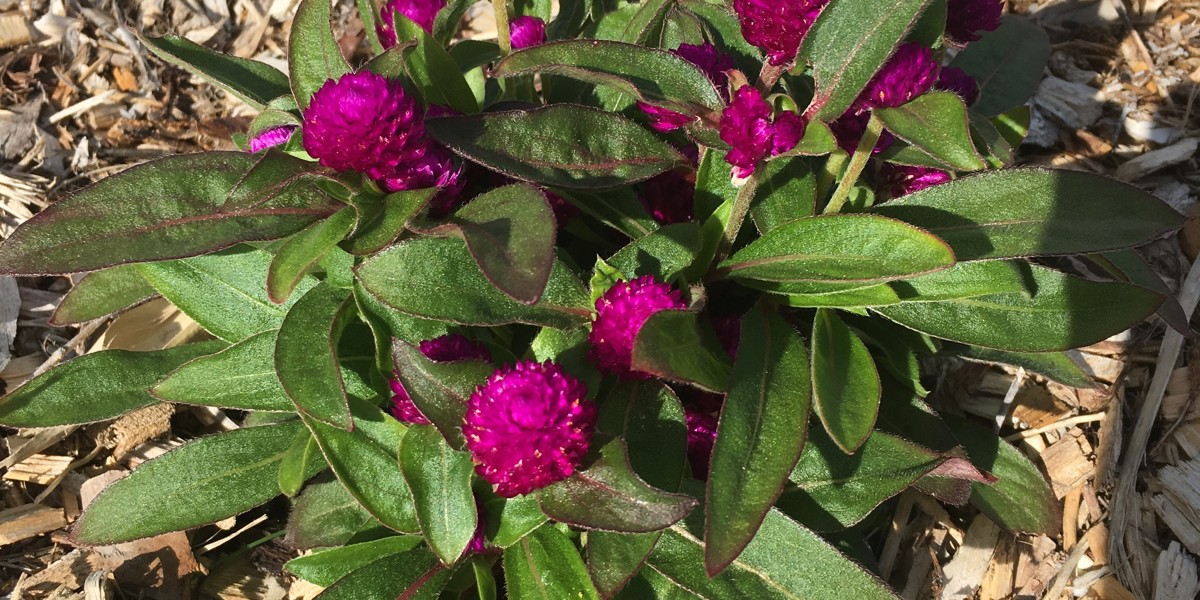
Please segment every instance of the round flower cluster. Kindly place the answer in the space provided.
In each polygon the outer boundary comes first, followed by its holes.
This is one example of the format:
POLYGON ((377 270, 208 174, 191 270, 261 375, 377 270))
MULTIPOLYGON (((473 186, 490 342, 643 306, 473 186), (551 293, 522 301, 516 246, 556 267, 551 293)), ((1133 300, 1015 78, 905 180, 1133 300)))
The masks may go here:
POLYGON ((772 109, 755 87, 743 86, 734 92, 732 101, 722 114, 719 131, 720 138, 732 147, 726 156, 726 161, 733 166, 733 177, 742 178, 750 176, 760 162, 769 156, 775 156, 793 149, 803 137, 807 124, 800 115, 790 111, 782 111, 772 120, 772 109))
POLYGON ((513 50, 518 50, 539 45, 546 41, 546 35, 545 22, 540 18, 528 16, 515 17, 510 22, 510 39, 513 50))
POLYGON ((644 276, 633 280, 620 282, 608 289, 595 303, 596 317, 589 335, 590 349, 589 356, 600 371, 629 380, 650 378, 649 374, 633 370, 631 366, 634 342, 638 333, 646 321, 654 314, 664 310, 679 310, 687 308, 678 291, 674 290, 667 284, 659 283, 651 276, 644 276))
POLYGON ((394 47, 397 43, 397 36, 395 28, 395 14, 399 13, 415 23, 427 32, 432 32, 434 22, 438 13, 446 4, 446 0, 389 0, 381 10, 380 19, 376 26, 376 32, 382 46, 386 49, 394 47))
POLYGON ((733 6, 741 24, 741 30, 746 41, 764 51, 770 64, 776 66, 784 65, 795 59, 801 43, 828 0, 734 0, 733 6))
MULTIPOLYGON (((939 66, 931 50, 917 43, 905 43, 900 46, 888 61, 873 77, 852 104, 845 114, 829 124, 840 146, 848 152, 854 152, 866 130, 870 117, 870 110, 877 108, 893 108, 901 106, 931 89, 938 80, 939 66)), ((879 153, 890 147, 894 140, 893 136, 885 130, 872 152, 879 153)))

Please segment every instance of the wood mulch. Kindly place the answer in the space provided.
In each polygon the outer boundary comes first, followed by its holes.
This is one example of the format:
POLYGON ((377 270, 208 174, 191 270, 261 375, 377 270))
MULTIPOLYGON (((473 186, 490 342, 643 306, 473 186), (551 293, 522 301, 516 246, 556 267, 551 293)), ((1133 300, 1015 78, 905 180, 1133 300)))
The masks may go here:
MULTIPOLYGON (((1002 531, 975 510, 940 505, 912 491, 891 502, 892 523, 878 532, 881 570, 904 598, 1010 598, 1191 599, 1200 594, 1200 404, 1200 342, 1171 333, 1158 318, 1077 354, 1095 376, 1095 389, 1072 389, 1023 371, 969 363, 940 363, 935 399, 942 407, 986 418, 1045 470, 1062 505, 1062 530, 1050 536, 1013 536, 1002 531)), ((232 148, 229 134, 244 131, 254 113, 249 107, 147 54, 123 25, 155 33, 175 32, 214 49, 283 66, 285 37, 296 0, 0 0, 0 237, 66 192, 140 162, 173 153, 232 148)), ((0 455, 0 592, 7 598, 97 599, 134 597, 311 598, 320 590, 284 574, 280 565, 295 554, 278 535, 287 506, 283 500, 215 525, 108 548, 74 548, 65 533, 98 489, 138 464, 199 435, 238 426, 220 410, 155 406, 105 424, 31 431, 5 430, 0 455), (193 575, 200 583, 189 593, 181 582, 193 575)), ((1200 129, 1200 0, 1009 0, 1010 10, 1028 16, 1051 33, 1054 56, 1034 102, 1035 122, 1019 162, 1104 173, 1151 191, 1188 216, 1200 216, 1197 147, 1200 129)), ((161 299, 77 328, 54 328, 47 322, 73 277, 0 278, 0 391, 9 390, 67 358, 105 348, 148 350, 175 346, 203 334, 198 326, 161 299)), ((1180 234, 1143 251, 1191 314, 1200 293, 1200 270, 1188 267, 1200 251, 1200 219, 1192 219, 1180 234)), ((346 1, 335 10, 344 49, 361 47, 362 26, 346 1)), ((492 29, 485 5, 470 13, 472 34, 486 37, 492 29)))

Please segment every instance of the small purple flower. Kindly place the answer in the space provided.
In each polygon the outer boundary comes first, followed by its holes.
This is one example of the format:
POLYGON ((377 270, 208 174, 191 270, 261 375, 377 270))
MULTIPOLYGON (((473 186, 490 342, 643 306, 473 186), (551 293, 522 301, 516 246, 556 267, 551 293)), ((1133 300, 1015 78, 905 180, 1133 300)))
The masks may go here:
POLYGON ((888 189, 892 198, 896 198, 933 186, 952 181, 949 173, 933 168, 885 163, 881 169, 880 174, 881 183, 888 189))
POLYGON ((1003 0, 949 0, 947 7, 947 17, 946 34, 950 39, 960 44, 981 40, 980 32, 987 31, 994 31, 999 27, 1004 6, 1003 0))
POLYGON ((934 89, 953 92, 960 96, 968 107, 973 105, 979 97, 980 89, 975 79, 964 70, 953 67, 944 67, 940 73, 934 89))
POLYGON ((790 111, 782 111, 771 121, 772 108, 752 86, 743 86, 734 92, 733 100, 722 114, 719 131, 720 138, 733 148, 726 154, 726 161, 733 166, 733 176, 740 178, 748 177, 763 159, 783 153, 795 147, 803 136, 807 124, 799 115, 790 111))
POLYGON ((388 0, 381 12, 381 20, 376 26, 376 31, 381 43, 385 49, 395 46, 397 42, 394 19, 394 15, 398 12, 418 25, 427 32, 432 32, 433 24, 438 13, 446 4, 446 0, 388 0))
POLYGON ((579 380, 565 373, 558 364, 524 361, 498 370, 483 384, 477 387, 468 402, 463 431, 478 474, 494 486, 498 496, 511 497, 528 493, 569 477, 586 454, 596 422, 597 412, 594 404, 586 398, 587 387, 579 380))
POLYGON ((297 126, 293 125, 283 125, 265 130, 249 140, 247 150, 250 153, 257 153, 267 149, 285 144, 289 141, 297 126))
POLYGON ((510 38, 513 51, 543 44, 546 40, 545 22, 538 17, 526 16, 521 16, 510 20, 510 38))
POLYGON ((901 106, 929 90, 937 80, 939 66, 930 49, 912 42, 901 45, 888 61, 871 80, 856 100, 851 110, 858 112, 874 108, 892 108, 901 106))
POLYGON ((664 133, 677 130, 683 127, 694 120, 695 117, 690 116, 668 109, 659 107, 639 100, 636 104, 650 119, 650 127, 656 131, 664 133))
MULTIPOLYGON (((728 84, 728 76, 726 72, 734 67, 731 56, 720 53, 710 42, 700 45, 682 44, 671 52, 699 67, 718 90, 723 92, 728 84)), ((677 130, 692 121, 693 117, 643 102, 638 101, 637 106, 650 117, 651 127, 657 131, 666 132, 677 130)))
MULTIPOLYGON (((449 334, 420 342, 419 348, 423 355, 436 362, 450 362, 462 360, 476 360, 491 361, 490 351, 483 345, 458 334, 449 334)), ((400 422, 419 424, 430 424, 430 420, 421 413, 400 381, 394 377, 389 382, 393 395, 390 413, 400 422)))
POLYGON ((672 170, 650 179, 642 184, 638 198, 642 205, 660 225, 667 225, 694 221, 695 173, 690 171, 672 170))
POLYGON ((639 331, 649 317, 663 310, 679 310, 687 308, 679 293, 667 284, 657 282, 653 276, 648 275, 629 281, 619 282, 604 293, 595 303, 596 317, 589 335, 590 350, 588 355, 601 371, 628 380, 649 378, 648 374, 631 370, 631 362, 634 342, 639 331))
POLYGON ((791 62, 796 56, 804 37, 829 0, 734 0, 733 6, 741 24, 741 30, 746 41, 764 51, 771 65, 779 66, 791 62))
POLYGON ((694 479, 707 480, 712 451, 714 446, 717 433, 718 419, 711 414, 686 407, 685 412, 686 423, 688 431, 687 440, 687 455, 694 479))

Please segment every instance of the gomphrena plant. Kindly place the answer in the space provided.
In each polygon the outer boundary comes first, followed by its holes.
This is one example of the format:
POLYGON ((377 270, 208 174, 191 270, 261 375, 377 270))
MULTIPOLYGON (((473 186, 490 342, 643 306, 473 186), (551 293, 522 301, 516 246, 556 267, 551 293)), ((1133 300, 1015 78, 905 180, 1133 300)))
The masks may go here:
POLYGON ((549 0, 496 1, 499 41, 452 41, 467 0, 358 1, 372 55, 348 63, 332 34, 329 1, 301 0, 290 35, 290 72, 219 54, 175 36, 141 38, 155 54, 217 85, 260 111, 236 151, 158 159, 103 180, 49 206, 0 245, 0 271, 11 276, 87 272, 54 320, 79 323, 161 294, 204 327, 213 339, 156 352, 104 351, 69 361, 13 391, 0 404, 0 423, 20 428, 102 421, 159 401, 244 410, 243 428, 198 439, 143 465, 104 491, 79 518, 72 535, 81 544, 108 544, 214 523, 284 494, 294 499, 288 537, 296 547, 320 549, 288 564, 292 572, 328 588, 321 598, 484 598, 893 598, 872 571, 862 525, 882 502, 911 487, 953 504, 972 503, 1009 531, 1051 531, 1053 498, 1037 469, 990 431, 926 405, 920 366, 932 354, 1014 364, 1074 386, 1090 382, 1064 351, 1101 340, 1157 312, 1172 321, 1164 286, 1131 249, 1180 227, 1175 211, 1134 187, 1082 172, 1007 168, 1028 124, 1027 101, 1047 59, 1048 43, 1036 27, 1002 16, 999 0, 563 0, 553 19, 549 0), (1105 267, 1110 280, 1085 279, 1050 268, 1064 254, 1105 267))

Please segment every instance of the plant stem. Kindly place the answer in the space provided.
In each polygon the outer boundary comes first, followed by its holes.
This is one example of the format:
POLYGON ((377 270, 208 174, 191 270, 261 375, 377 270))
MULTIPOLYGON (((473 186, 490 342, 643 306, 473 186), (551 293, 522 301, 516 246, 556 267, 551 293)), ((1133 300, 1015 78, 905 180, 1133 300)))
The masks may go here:
POLYGON ((512 52, 510 29, 507 8, 507 0, 493 0, 493 4, 498 40, 502 54, 506 55, 512 52))
POLYGON ((816 197, 818 204, 822 201, 839 178, 844 170, 850 156, 840 149, 836 149, 829 156, 826 161, 822 170, 818 173, 816 197))
POLYGON ((763 64, 756 85, 757 89, 765 96, 769 94, 786 69, 786 66, 775 66, 767 62, 763 64))
POLYGON ((758 172, 750 176, 739 190, 736 197, 723 235, 718 246, 715 258, 716 263, 723 261, 738 236, 740 229, 748 214, 750 205, 754 198, 759 182, 758 172))
POLYGON ((872 114, 865 132, 854 153, 849 165, 832 198, 824 211, 826 214, 839 212, 848 199, 854 185, 863 171, 883 131, 883 125, 876 115, 872 114))

